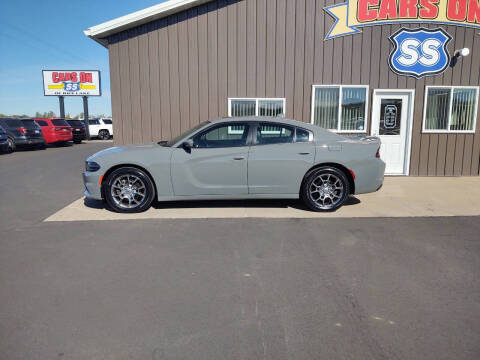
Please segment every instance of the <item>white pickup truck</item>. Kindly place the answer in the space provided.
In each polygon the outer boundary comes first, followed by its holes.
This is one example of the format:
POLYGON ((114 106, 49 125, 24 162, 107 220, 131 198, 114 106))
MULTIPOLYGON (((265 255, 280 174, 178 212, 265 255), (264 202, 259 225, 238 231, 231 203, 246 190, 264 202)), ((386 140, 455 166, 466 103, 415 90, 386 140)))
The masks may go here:
POLYGON ((103 118, 95 118, 88 121, 89 125, 89 129, 90 137, 97 137, 103 140, 106 140, 113 136, 113 127, 111 119, 103 118))

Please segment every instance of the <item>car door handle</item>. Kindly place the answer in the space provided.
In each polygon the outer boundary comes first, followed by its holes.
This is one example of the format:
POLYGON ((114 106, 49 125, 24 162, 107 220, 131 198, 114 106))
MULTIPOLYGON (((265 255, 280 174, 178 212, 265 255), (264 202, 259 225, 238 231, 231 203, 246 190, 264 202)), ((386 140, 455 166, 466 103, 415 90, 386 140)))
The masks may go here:
POLYGON ((243 160, 246 158, 244 157, 234 157, 233 160, 243 160))
POLYGON ((309 152, 301 152, 298 154, 303 155, 307 155, 311 153, 309 152))

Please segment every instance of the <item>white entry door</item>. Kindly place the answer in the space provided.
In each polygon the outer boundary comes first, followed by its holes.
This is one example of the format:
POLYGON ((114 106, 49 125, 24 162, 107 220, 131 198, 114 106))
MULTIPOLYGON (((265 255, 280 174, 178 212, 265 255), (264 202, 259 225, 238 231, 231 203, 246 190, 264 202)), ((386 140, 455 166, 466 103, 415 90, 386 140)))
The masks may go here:
POLYGON ((411 129, 413 112, 413 90, 377 90, 374 91, 372 113, 372 127, 371 132, 373 136, 378 136, 381 140, 381 145, 380 154, 382 159, 386 164, 385 173, 391 175, 408 175, 410 152, 411 129))

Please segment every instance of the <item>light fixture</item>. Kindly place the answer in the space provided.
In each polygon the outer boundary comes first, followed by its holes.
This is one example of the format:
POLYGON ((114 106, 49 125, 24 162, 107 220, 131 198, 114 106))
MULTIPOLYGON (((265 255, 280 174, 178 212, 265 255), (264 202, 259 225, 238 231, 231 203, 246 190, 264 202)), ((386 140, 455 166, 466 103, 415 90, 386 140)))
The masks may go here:
POLYGON ((469 48, 461 48, 463 49, 455 50, 454 55, 451 59, 450 66, 453 67, 455 66, 457 62, 459 57, 464 57, 469 55, 470 53, 470 52, 469 48))

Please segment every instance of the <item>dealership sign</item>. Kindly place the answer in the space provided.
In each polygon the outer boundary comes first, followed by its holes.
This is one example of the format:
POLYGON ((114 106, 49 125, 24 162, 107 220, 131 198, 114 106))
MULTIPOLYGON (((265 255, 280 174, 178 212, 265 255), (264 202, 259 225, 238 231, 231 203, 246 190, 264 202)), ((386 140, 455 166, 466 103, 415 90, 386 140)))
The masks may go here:
POLYGON ((451 36, 442 29, 429 30, 431 29, 418 28, 420 29, 401 29, 395 33, 390 37, 390 41, 395 45, 389 57, 389 63, 390 67, 395 73, 403 75, 409 75, 418 79, 424 76, 439 74, 446 70, 450 61, 450 57, 447 48, 447 43, 451 40, 451 36))
POLYGON ((336 20, 326 37, 326 40, 337 37, 359 33, 362 27, 386 24, 402 23, 443 24, 472 27, 480 29, 480 0, 348 0, 347 2, 326 7, 324 10, 336 20))
POLYGON ((44 96, 100 96, 101 94, 100 71, 96 70, 42 70, 43 77, 44 91, 44 96))

